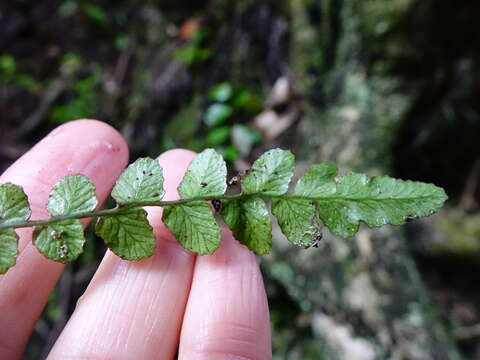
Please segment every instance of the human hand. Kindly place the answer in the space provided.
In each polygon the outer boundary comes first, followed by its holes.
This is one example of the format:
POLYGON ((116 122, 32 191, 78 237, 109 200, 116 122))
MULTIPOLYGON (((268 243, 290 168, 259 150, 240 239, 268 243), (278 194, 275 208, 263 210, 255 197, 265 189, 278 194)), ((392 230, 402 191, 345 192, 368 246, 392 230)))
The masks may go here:
MULTIPOLYGON (((221 248, 211 255, 197 256, 181 247, 161 222, 162 208, 148 208, 149 218, 157 238, 157 247, 154 256, 137 262, 124 261, 108 250, 98 269, 50 354, 48 359, 173 359, 178 348, 179 359, 197 360, 258 359, 271 359, 271 340, 267 300, 260 271, 255 256, 246 248, 233 239, 230 231, 224 229, 221 248)), ((128 148, 121 135, 106 124, 92 120, 81 120, 68 123, 56 129, 17 161, 0 178, 0 183, 12 182, 23 187, 30 200, 33 220, 48 217, 45 206, 50 190, 59 179, 69 174, 80 173, 89 177, 95 184, 99 202, 105 200, 115 181, 128 162, 128 148)), ((65 265, 48 260, 36 250, 31 241, 32 229, 19 229, 19 255, 16 266, 0 277, 0 359, 19 359, 33 327, 65 265)), ((166 201, 178 198, 176 189, 194 153, 184 150, 173 150, 162 154, 158 159, 164 170, 166 201)))

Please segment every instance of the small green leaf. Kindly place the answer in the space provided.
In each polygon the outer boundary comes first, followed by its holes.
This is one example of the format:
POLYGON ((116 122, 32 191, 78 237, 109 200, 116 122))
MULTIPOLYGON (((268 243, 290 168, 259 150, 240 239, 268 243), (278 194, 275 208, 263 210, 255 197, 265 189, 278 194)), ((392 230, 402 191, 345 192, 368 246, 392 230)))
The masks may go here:
POLYGON ((95 188, 90 179, 83 175, 78 174, 74 175, 68 175, 61 179, 52 189, 49 200, 47 204, 47 208, 52 215, 55 216, 74 213, 80 213, 93 211, 96 207, 98 202, 95 196, 95 188))
POLYGON ((0 224, 7 224, 17 222, 26 221, 30 217, 31 213, 27 197, 22 188, 13 184, 8 183, 0 185, 0 224))
POLYGON ((3 274, 7 272, 7 270, 16 264, 16 259, 18 255, 18 236, 13 229, 0 229, 0 274, 3 274))
POLYGON ((34 244, 40 252, 48 258, 62 263, 66 263, 74 260, 82 253, 85 240, 83 227, 80 221, 76 219, 71 219, 39 227, 34 231, 33 238, 34 244))
POLYGON ((226 201, 221 213, 226 223, 233 233, 235 238, 251 250, 259 254, 266 254, 270 251, 272 244, 272 230, 271 219, 265 204, 262 199, 253 197, 242 200, 232 200, 226 201))
POLYGON ((394 179, 387 176, 374 177, 369 179, 364 174, 351 173, 338 180, 336 184, 336 191, 317 198, 320 218, 331 231, 339 236, 346 237, 354 235, 358 230, 360 221, 364 222, 371 227, 381 226, 387 224, 400 225, 413 218, 430 215, 442 206, 447 197, 444 190, 431 184, 394 179))
POLYGON ((207 48, 200 47, 198 44, 192 43, 194 44, 188 44, 183 46, 176 49, 173 54, 173 58, 183 63, 188 66, 191 66, 204 61, 208 60, 212 55, 211 51, 207 48))
POLYGON ((278 149, 274 149, 265 153, 255 161, 249 173, 245 177, 242 182, 242 190, 244 194, 282 195, 286 192, 294 171, 295 161, 293 154, 289 151, 278 149))
POLYGON ((295 188, 294 194, 312 198, 332 194, 336 192, 336 184, 332 181, 339 172, 334 164, 327 162, 318 164, 312 165, 311 167, 298 182, 295 188))
POLYGON ((170 230, 175 237, 182 245, 185 248, 200 254, 211 254, 219 247, 221 239, 220 230, 212 214, 211 208, 208 204, 202 201, 188 202, 190 203, 166 207, 163 214, 163 222, 170 230))
MULTIPOLYGON (((21 187, 9 183, 0 185, 0 224, 7 225, 12 223, 26 221, 30 217, 31 213, 27 197, 21 187)), ((18 236, 14 230, 9 228, 0 230, 0 274, 6 273, 9 268, 15 265, 18 254, 18 236)))
POLYGON ((212 101, 223 102, 225 102, 230 99, 233 93, 233 89, 230 83, 221 83, 213 87, 209 92, 209 96, 212 101))
POLYGON ((204 121, 206 125, 211 126, 217 126, 223 123, 233 114, 233 110, 231 106, 226 104, 220 103, 214 103, 207 108, 205 115, 204 121))
POLYGON ((332 181, 339 171, 334 164, 325 161, 324 163, 316 164, 311 167, 298 182, 295 188, 294 194, 305 198, 286 197, 282 199, 274 199, 272 202, 272 212, 275 216, 283 233, 291 243, 300 246, 309 246, 320 231, 320 225, 316 213, 316 206, 315 201, 309 200, 319 196, 324 196, 335 193, 336 189, 336 184, 332 181))
POLYGON ((236 93, 234 97, 231 102, 233 107, 236 111, 241 111, 247 115, 252 116, 256 115, 262 111, 263 107, 263 99, 259 96, 254 94, 250 91, 246 89, 242 89, 236 93))
POLYGON ((231 131, 231 127, 229 126, 220 126, 222 127, 215 128, 210 131, 206 139, 206 143, 210 146, 212 147, 216 147, 222 144, 227 141, 230 137, 231 131))
POLYGON ((103 239, 111 251, 123 259, 130 260, 139 260, 153 255, 156 245, 156 241, 152 228, 147 219, 147 214, 144 209, 136 208, 131 208, 123 211, 113 216, 104 217, 99 220, 96 226, 96 234, 103 239))
POLYGON ((319 231, 319 225, 316 218, 316 208, 314 203, 310 200, 291 198, 286 198, 284 199, 276 199, 272 201, 272 212, 275 216, 282 231, 289 241, 295 245, 302 246, 307 246, 311 244, 314 234, 319 231))
POLYGON ((112 197, 120 204, 128 204, 142 202, 149 202, 160 201, 164 194, 162 169, 158 162, 150 158, 139 158, 126 169, 117 181, 112 193, 112 197))
POLYGON ((190 164, 178 190, 182 198, 208 197, 219 196, 224 194, 227 186, 226 181, 227 171, 225 162, 222 157, 222 156, 212 149, 206 149, 195 157, 190 164))
MULTIPOLYGON (((69 219, 36 228, 33 234, 33 241, 38 250, 48 258, 62 263, 66 263, 74 260, 82 253, 85 240, 83 227, 79 219, 69 219)), ((52 189, 49 200, 47 204, 47 208, 52 216, 66 215, 93 211, 96 207, 98 202, 95 196, 95 188, 92 182, 84 175, 77 174, 66 176, 61 179, 52 189)))
POLYGON ((0 56, 0 71, 2 72, 6 75, 12 76, 15 72, 17 68, 17 64, 16 63, 15 58, 8 54, 6 54, 0 56))
POLYGON ((83 11, 86 16, 91 20, 95 22, 100 25, 104 26, 108 24, 109 20, 107 12, 99 5, 92 3, 88 3, 83 6, 83 11))
POLYGON ((234 145, 243 156, 247 156, 251 151, 254 145, 259 143, 261 139, 261 135, 257 131, 243 125, 237 124, 232 127, 232 134, 231 138, 234 145))
POLYGON ((295 188, 294 195, 298 195, 305 198, 286 197, 282 199, 274 199, 272 202, 272 212, 277 219, 282 232, 292 244, 300 246, 308 246, 314 241, 315 235, 320 232, 320 226, 316 212, 316 206, 315 201, 309 200, 319 196, 324 196, 335 193, 336 189, 336 184, 331 180, 337 175, 338 171, 334 164, 326 162, 320 164, 316 164, 311 167, 298 182, 295 188))
POLYGON ((235 146, 231 145, 228 146, 224 148, 220 148, 219 150, 223 155, 225 160, 228 161, 234 161, 239 157, 239 153, 235 146))

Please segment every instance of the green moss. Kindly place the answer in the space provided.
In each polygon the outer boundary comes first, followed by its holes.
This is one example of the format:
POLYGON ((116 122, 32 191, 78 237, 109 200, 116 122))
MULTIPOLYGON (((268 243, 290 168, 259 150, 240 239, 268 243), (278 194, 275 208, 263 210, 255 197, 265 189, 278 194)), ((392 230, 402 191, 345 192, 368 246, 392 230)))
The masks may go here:
POLYGON ((431 252, 436 254, 465 257, 468 258, 476 258, 480 257, 480 214, 466 214, 460 210, 456 209, 444 212, 433 220, 434 227, 441 232, 442 236, 436 241, 432 241, 430 247, 431 252))

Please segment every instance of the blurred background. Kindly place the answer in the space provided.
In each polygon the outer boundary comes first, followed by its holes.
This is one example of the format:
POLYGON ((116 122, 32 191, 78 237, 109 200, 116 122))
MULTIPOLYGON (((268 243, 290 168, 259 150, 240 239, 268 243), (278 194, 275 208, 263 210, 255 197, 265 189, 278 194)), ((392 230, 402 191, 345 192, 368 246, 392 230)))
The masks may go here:
MULTIPOLYGON (((326 235, 318 247, 305 250, 294 248, 276 231, 274 252, 261 261, 271 307, 274 359, 330 360, 417 359, 480 359, 480 215, 479 210, 480 136, 480 2, 476 0, 240 0, 235 1, 139 0, 0 0, 0 171, 8 166, 56 126, 77 118, 98 118, 120 130, 130 143, 132 161, 139 156, 153 156, 177 146, 197 150, 212 146, 224 154, 234 175, 267 149, 275 147, 289 148, 296 154, 300 170, 323 159, 336 162, 343 171, 358 171, 431 182, 445 188, 450 198, 445 209, 430 218, 401 226, 371 230, 363 226, 357 237, 345 240, 326 235)), ((68 266, 51 297, 29 343, 25 359, 44 359, 92 276, 105 250, 90 230, 85 254, 68 266)))

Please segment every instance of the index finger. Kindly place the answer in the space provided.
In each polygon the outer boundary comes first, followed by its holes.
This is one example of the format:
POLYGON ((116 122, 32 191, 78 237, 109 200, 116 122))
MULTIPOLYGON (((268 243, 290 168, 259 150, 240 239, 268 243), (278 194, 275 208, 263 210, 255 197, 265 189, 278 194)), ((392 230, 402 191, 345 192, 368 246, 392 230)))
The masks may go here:
MULTIPOLYGON (((121 135, 107 124, 92 120, 81 120, 68 123, 56 129, 12 165, 0 178, 0 183, 10 182, 22 186, 29 199, 32 210, 32 219, 41 219, 49 216, 45 207, 51 189, 58 180, 68 174, 80 173, 89 177, 96 186, 96 194, 100 204, 106 197, 110 189, 128 161, 128 151, 127 146, 121 135)), ((29 335, 63 269, 64 265, 45 258, 31 242, 32 229, 19 229, 19 254, 16 265, 4 275, 0 276, 0 330, 0 353, 3 359, 15 359, 20 357, 29 335)))

